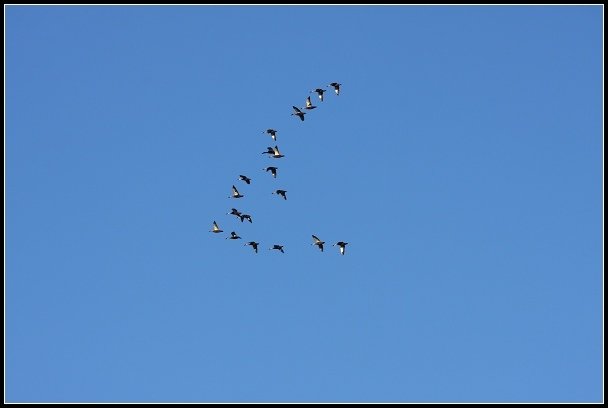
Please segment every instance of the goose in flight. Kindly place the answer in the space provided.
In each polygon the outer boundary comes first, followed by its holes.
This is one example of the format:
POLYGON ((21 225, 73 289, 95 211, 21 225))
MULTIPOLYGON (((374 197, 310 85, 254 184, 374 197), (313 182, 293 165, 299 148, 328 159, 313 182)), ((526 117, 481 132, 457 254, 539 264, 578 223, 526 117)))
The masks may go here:
POLYGON ((278 168, 277 167, 269 166, 264 169, 262 169, 266 171, 266 172, 270 171, 273 177, 276 178, 278 168))
POLYGON ((282 253, 284 253, 283 246, 281 245, 274 244, 272 248, 269 248, 269 250, 278 250, 282 253))
POLYGON ((286 197, 286 190, 281 190, 279 189, 274 192, 271 194, 276 194, 281 196, 285 199, 284 200, 288 199, 286 197))
POLYGON ((231 212, 227 213, 227 215, 234 215, 238 218, 241 217, 241 211, 240 213, 237 209, 233 208, 232 207, 231 212))
POLYGON ((295 106, 292 106, 294 111, 295 112, 290 115, 294 115, 297 116, 302 120, 300 121, 304 121, 304 116, 306 113, 301 111, 300 109, 295 106))
POLYGON ((245 181, 246 184, 250 184, 251 182, 251 178, 248 177, 244 175, 239 175, 239 180, 245 181))
POLYGON ((323 245, 325 242, 320 240, 317 236, 313 235, 312 236, 314 242, 310 245, 317 245, 321 251, 322 253, 323 251, 323 245))
POLYGON ((325 88, 318 88, 316 89, 310 92, 310 93, 314 92, 317 93, 320 100, 323 101, 323 93, 327 91, 326 90, 325 88))
POLYGON ((312 104, 310 96, 308 96, 306 100, 306 104, 305 109, 312 110, 310 109, 314 109, 317 107, 312 104))
POLYGON ((336 82, 332 82, 332 83, 328 84, 333 87, 336 94, 337 95, 339 95, 340 89, 340 87, 342 84, 336 82))
POLYGON ((274 141, 278 140, 276 138, 277 131, 273 129, 267 129, 267 130, 262 132, 262 133, 266 133, 270 135, 274 141))
POLYGON ((242 238, 235 233, 237 232, 232 231, 230 237, 226 237, 226 239, 240 239, 242 238))
POLYGON ((267 154, 270 156, 268 157, 279 158, 283 157, 285 156, 281 154, 278 148, 278 146, 273 147, 267 147, 267 151, 261 153, 263 154, 267 154))
POLYGON ((216 222, 217 221, 213 221, 213 225, 212 230, 209 231, 211 232, 216 233, 220 233, 224 231, 222 230, 221 230, 216 222))
POLYGON ((281 158, 285 156, 279 152, 278 146, 275 145, 275 147, 271 149, 273 149, 273 155, 270 157, 277 158, 281 158))
POLYGON ((234 185, 232 187, 232 193, 231 197, 234 198, 239 198, 244 197, 244 196, 240 194, 234 185))
POLYGON ((250 223, 252 223, 252 219, 250 215, 246 214, 241 214, 240 217, 242 223, 246 218, 250 223))
POLYGON ((344 255, 345 251, 345 246, 349 243, 340 241, 333 245, 332 246, 338 245, 340 250, 341 255, 344 255))
POLYGON ((254 249, 257 254, 258 252, 258 247, 259 243, 254 241, 247 242, 249 243, 244 244, 245 246, 250 245, 254 249))

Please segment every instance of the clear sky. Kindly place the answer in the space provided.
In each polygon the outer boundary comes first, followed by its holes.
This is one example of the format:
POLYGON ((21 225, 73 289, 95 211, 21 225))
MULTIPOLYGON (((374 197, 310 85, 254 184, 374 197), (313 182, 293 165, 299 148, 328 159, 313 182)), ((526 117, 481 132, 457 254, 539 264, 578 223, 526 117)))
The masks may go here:
POLYGON ((287 6, 7 7, 5 14, 5 401, 19 402, 601 402, 603 398, 603 10, 600 6, 533 7, 287 6), (310 95, 316 106, 302 122, 290 113, 310 95), (328 90, 322 103, 309 90, 341 82, 340 96, 328 90), (252 224, 227 214, 233 207, 252 216, 252 224), (276 144, 285 156, 276 160, 261 153, 276 144), (326 242, 324 253, 312 244, 312 233, 326 242), (274 164, 279 168, 277 179, 261 169, 274 164), (245 197, 228 198, 233 184, 245 197), (274 244, 284 245, 285 254, 267 249, 274 244), (263 130, 278 129, 276 143, 263 130), (210 233, 214 219, 225 232, 210 233), (251 186, 237 179, 241 173, 252 178, 251 186), (270 193, 287 189, 287 201, 270 193), (349 242, 341 257, 336 241, 349 242), (260 242, 257 255, 245 242, 260 242), (234 230, 244 239, 224 239, 234 230))

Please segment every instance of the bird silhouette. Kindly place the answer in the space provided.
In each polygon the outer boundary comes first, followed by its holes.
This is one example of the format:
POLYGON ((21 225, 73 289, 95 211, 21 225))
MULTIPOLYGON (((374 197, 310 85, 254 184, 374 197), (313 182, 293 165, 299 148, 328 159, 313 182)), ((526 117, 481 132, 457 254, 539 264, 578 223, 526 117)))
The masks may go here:
POLYGON ((244 196, 240 194, 234 185, 232 187, 232 193, 231 197, 234 198, 239 198, 244 197, 244 196))
POLYGON ((213 221, 213 226, 211 231, 210 229, 210 232, 217 233, 223 232, 223 230, 221 230, 216 222, 217 221, 213 221))
POLYGON ((281 190, 279 189, 274 192, 271 194, 276 194, 281 196, 285 199, 284 200, 288 199, 286 197, 286 190, 281 190))
POLYGON ((272 147, 268 146, 265 152, 262 152, 262 154, 266 154, 274 159, 279 159, 282 157, 286 157, 279 151, 279 147, 278 146, 272 147))
POLYGON ((342 84, 336 82, 332 82, 332 83, 328 84, 333 87, 336 94, 337 95, 339 95, 340 89, 340 87, 342 84))
POLYGON ((315 90, 311 91, 310 92, 310 93, 314 92, 317 93, 320 100, 323 101, 323 93, 327 91, 326 90, 325 88, 316 88, 315 90))
POLYGON ((252 219, 250 215, 246 214, 241 214, 243 215, 240 215, 241 222, 242 222, 246 219, 251 223, 252 223, 252 219))
POLYGON ((306 100, 306 106, 304 108, 309 110, 314 109, 317 107, 312 104, 310 96, 308 96, 306 100))
POLYGON ((345 246, 349 243, 340 241, 335 244, 331 246, 335 246, 338 245, 340 250, 341 255, 344 255, 345 251, 345 246))
POLYGON ((241 211, 240 213, 237 209, 233 208, 232 208, 230 212, 226 214, 229 215, 235 215, 237 218, 241 217, 241 211))
POLYGON ((278 145, 271 149, 273 149, 273 155, 269 157, 276 158, 281 158, 285 156, 279 152, 278 145))
POLYGON ((257 254, 258 252, 258 247, 259 243, 254 241, 247 242, 249 243, 244 244, 245 246, 250 245, 254 249, 257 254))
POLYGON ((272 248, 269 248, 269 250, 278 250, 282 253, 284 253, 283 246, 281 245, 274 244, 272 248))
POLYGON ((242 238, 235 233, 237 232, 232 231, 230 237, 226 237, 226 239, 240 239, 242 238))
POLYGON ((239 180, 245 181, 246 184, 250 184, 251 182, 251 178, 248 177, 244 175, 239 175, 239 180))
POLYGON ((262 132, 262 133, 266 133, 270 135, 275 142, 278 139, 276 138, 277 130, 271 129, 267 129, 267 130, 262 132))
POLYGON ((270 171, 273 177, 276 178, 278 168, 276 167, 271 166, 261 169, 266 171, 266 172, 270 171))
POLYGON ((300 109, 295 106, 292 106, 294 111, 295 112, 290 115, 294 115, 297 116, 302 120, 300 121, 304 121, 304 116, 306 113, 301 111, 300 109))
POLYGON ((320 240, 319 238, 314 235, 312 235, 313 241, 314 241, 312 245, 317 245, 321 251, 322 253, 323 251, 323 245, 325 242, 320 240))

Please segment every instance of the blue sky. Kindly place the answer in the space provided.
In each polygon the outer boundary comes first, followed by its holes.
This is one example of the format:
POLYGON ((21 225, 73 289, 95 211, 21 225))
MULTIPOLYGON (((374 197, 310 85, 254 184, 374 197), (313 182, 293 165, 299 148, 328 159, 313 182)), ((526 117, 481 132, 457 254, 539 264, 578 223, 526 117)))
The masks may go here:
POLYGON ((80 7, 7 6, 5 13, 5 402, 598 402, 603 400, 603 10, 600 6, 537 7, 282 6, 80 7), (303 122, 291 115, 292 105, 303 106, 310 89, 340 81, 340 96, 328 92, 303 122), (262 130, 277 128, 281 160, 260 154, 275 143, 262 130), (225 214, 233 207, 252 215, 252 225, 225 214), (323 254, 312 244, 312 233, 327 242, 323 254), (261 169, 274 163, 280 169, 276 180, 261 169), (349 241, 344 257, 331 243, 349 241), (250 240, 261 242, 258 255, 244 243, 250 240), (245 197, 228 198, 233 183, 245 197), (213 219, 226 232, 211 234, 213 219), (238 180, 239 173, 253 178, 250 186, 238 180), (283 244, 286 253, 267 250, 274 244, 283 244), (270 192, 287 189, 287 201, 270 192), (244 239, 224 239, 233 230, 244 239))

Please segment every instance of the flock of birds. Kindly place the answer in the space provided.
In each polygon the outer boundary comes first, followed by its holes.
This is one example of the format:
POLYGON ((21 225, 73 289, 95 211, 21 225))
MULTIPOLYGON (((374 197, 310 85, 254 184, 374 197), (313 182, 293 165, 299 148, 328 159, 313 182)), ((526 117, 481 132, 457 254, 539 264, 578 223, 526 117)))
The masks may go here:
MULTIPOLYGON (((292 116, 297 116, 301 121, 305 120, 306 111, 315 109, 310 96, 306 97, 306 106, 301 108, 294 106, 292 116)), ((242 213, 233 207, 227 215, 234 215, 242 221, 243 223, 246 219, 249 223, 253 223, 251 215, 242 213)), ((267 151, 261 153, 268 154, 269 157, 277 159, 285 157, 281 153, 277 145, 273 147, 267 147, 267 151)), ((312 245, 316 246, 323 252, 325 242, 313 234, 312 237, 313 241, 312 245)), ((322 103, 324 99, 324 94, 328 88, 317 88, 309 92, 317 94, 322 103)), ((348 242, 339 241, 331 246, 338 246, 341 255, 345 255, 345 248, 348 242)), ((238 190, 234 184, 232 187, 232 193, 229 197, 236 199, 244 197, 238 190)), ((272 177, 276 179, 278 167, 273 166, 269 166, 262 170, 271 173, 272 177)), ((277 137, 277 130, 273 129, 267 129, 261 133, 267 133, 276 143, 277 137)), ((224 232, 214 219, 211 233, 220 233, 224 232)), ((339 96, 341 83, 333 82, 328 85, 333 87, 335 94, 339 96)), ((286 199, 287 201, 286 190, 278 189, 271 193, 286 199)), ((243 245, 251 246, 257 254, 259 242, 250 241, 243 245)), ((284 254, 284 245, 275 244, 268 250, 277 250, 284 254)), ((236 240, 237 239, 243 239, 233 230, 226 239, 236 240)), ((252 179, 244 175, 239 175, 239 179, 247 184, 251 184, 252 179)))

